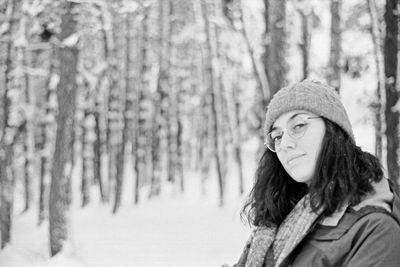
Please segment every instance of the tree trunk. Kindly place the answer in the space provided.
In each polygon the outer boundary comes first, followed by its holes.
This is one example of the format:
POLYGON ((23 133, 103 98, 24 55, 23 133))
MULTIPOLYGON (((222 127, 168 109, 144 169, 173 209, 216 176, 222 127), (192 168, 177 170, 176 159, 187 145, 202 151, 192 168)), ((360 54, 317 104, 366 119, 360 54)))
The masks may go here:
POLYGON ((169 72, 174 74, 168 80, 170 90, 168 90, 168 97, 166 101, 168 103, 168 107, 165 118, 166 118, 167 152, 166 158, 167 164, 167 180, 171 183, 175 183, 178 172, 177 161, 177 141, 176 134, 177 136, 178 120, 177 115, 178 99, 177 94, 179 86, 177 77, 180 70, 178 67, 180 63, 178 58, 182 48, 178 42, 172 42, 173 36, 179 36, 180 31, 182 28, 182 10, 181 1, 177 0, 169 0, 170 4, 169 9, 170 17, 169 30, 171 37, 168 43, 168 49, 170 49, 170 58, 168 63, 169 67, 169 72))
MULTIPOLYGON (((263 61, 266 74, 268 78, 270 92, 269 97, 272 97, 278 90, 286 85, 287 68, 286 55, 287 48, 286 39, 286 0, 264 0, 265 10, 265 18, 266 30, 265 34, 266 38, 263 61)), ((262 114, 263 117, 266 114, 262 114)))
POLYGON ((378 84, 376 92, 376 101, 374 106, 375 110, 375 154, 382 163, 382 153, 383 151, 382 138, 385 128, 384 123, 385 119, 384 116, 385 98, 383 97, 385 94, 384 87, 385 89, 385 82, 384 63, 382 51, 382 45, 381 41, 383 38, 379 27, 380 23, 378 18, 376 4, 374 0, 368 0, 368 7, 371 19, 371 35, 373 43, 374 49, 374 55, 376 67, 377 72, 378 84))
POLYGON ((232 0, 222 0, 222 11, 225 17, 227 18, 231 25, 234 25, 234 11, 232 6, 234 1, 232 0))
POLYGON ((2 105, 3 110, 2 113, 3 117, 2 124, 2 131, 0 141, 0 218, 1 248, 4 248, 11 240, 12 211, 13 209, 13 197, 14 185, 12 173, 13 156, 13 143, 18 132, 15 133, 10 121, 11 103, 10 95, 11 86, 12 54, 13 40, 12 36, 13 32, 13 28, 15 21, 14 16, 21 1, 15 1, 9 0, 6 8, 7 21, 3 23, 8 24, 8 28, 4 34, 4 35, 8 37, 5 50, 6 54, 4 69, 4 82, 3 86, 4 90, 3 94, 2 105))
POLYGON ((117 164, 116 159, 118 151, 118 144, 122 141, 120 140, 121 134, 121 106, 120 100, 121 88, 121 72, 119 66, 119 60, 117 54, 119 48, 117 45, 119 41, 118 38, 121 33, 115 29, 119 29, 121 23, 120 14, 119 14, 112 10, 108 10, 110 16, 112 16, 112 21, 106 21, 103 17, 104 37, 104 53, 108 64, 107 73, 109 93, 108 98, 108 105, 106 132, 106 137, 108 161, 108 191, 107 198, 110 198, 111 189, 115 183, 116 175, 116 166, 117 164))
MULTIPOLYGON (((49 215, 50 222, 49 226, 50 248, 52 257, 60 252, 68 238, 69 211, 70 197, 68 194, 71 185, 70 182, 72 169, 71 154, 71 147, 72 131, 70 130, 73 124, 73 117, 75 113, 76 99, 76 79, 78 55, 78 49, 74 46, 61 46, 57 48, 57 59, 63 66, 59 69, 60 79, 57 89, 58 110, 57 125, 56 142, 51 173, 51 186, 50 190, 49 215)), ((61 19, 61 32, 59 38, 61 42, 71 35, 75 33, 76 22, 72 13, 75 4, 70 2, 64 2, 63 7, 64 13, 61 19)))
POLYGON ((182 102, 182 93, 180 89, 177 93, 177 103, 176 112, 177 122, 176 143, 176 173, 179 178, 179 185, 181 193, 185 192, 184 191, 184 183, 183 162, 183 145, 182 136, 183 132, 182 119, 181 107, 183 103, 182 102))
POLYGON ((2 156, 0 162, 0 168, 1 182, 0 186, 1 202, 0 210, 1 230, 1 248, 3 249, 7 244, 11 242, 11 231, 12 219, 13 201, 14 183, 11 171, 12 160, 13 156, 13 147, 12 143, 8 144, 4 140, 1 144, 1 150, 2 156))
POLYGON ((309 73, 309 59, 310 39, 311 39, 310 18, 311 14, 305 10, 298 8, 298 12, 301 18, 302 40, 301 38, 300 48, 302 56, 302 69, 303 75, 302 79, 306 79, 308 77, 309 73))
POLYGON ((170 55, 165 55, 166 50, 166 43, 170 42, 165 38, 170 38, 166 33, 170 27, 168 22, 169 12, 166 8, 169 4, 168 2, 162 1, 158 3, 158 28, 159 40, 158 47, 159 45, 158 57, 158 67, 157 88, 153 100, 154 110, 152 114, 152 132, 151 136, 152 140, 151 145, 151 153, 152 163, 150 197, 160 194, 161 188, 161 141, 162 123, 163 115, 165 114, 164 105, 164 101, 167 94, 165 88, 167 88, 165 81, 167 74, 167 70, 166 66, 167 62, 167 57, 170 55), (163 29, 165 25, 168 29, 163 29), (168 13, 168 16, 164 15, 168 13))
POLYGON ((94 171, 94 176, 97 181, 99 188, 100 197, 102 202, 105 203, 107 200, 105 193, 105 190, 103 182, 102 167, 102 153, 103 141, 101 127, 102 112, 98 97, 99 91, 99 86, 97 86, 96 91, 96 96, 97 94, 95 105, 94 117, 95 123, 95 127, 94 129, 96 138, 95 139, 93 149, 94 149, 93 153, 94 153, 93 161, 94 171))
POLYGON ((145 125, 146 121, 145 114, 145 92, 148 87, 148 80, 146 75, 149 70, 147 65, 148 57, 148 47, 149 42, 148 38, 149 30, 149 7, 144 7, 143 14, 143 18, 141 22, 141 29, 142 39, 141 43, 140 56, 140 65, 139 69, 140 83, 137 89, 136 128, 135 139, 135 153, 134 168, 136 176, 135 191, 135 203, 138 203, 139 199, 139 187, 146 179, 146 158, 146 144, 147 140, 146 135, 146 129, 145 125))
MULTIPOLYGON (((206 181, 208 180, 210 172, 210 168, 211 160, 212 156, 210 152, 210 141, 211 137, 209 124, 210 120, 210 104, 208 91, 205 91, 202 99, 202 103, 200 107, 201 109, 201 119, 199 125, 199 153, 198 157, 200 162, 201 174, 201 189, 202 195, 206 195, 206 181)), ((203 78, 203 82, 207 81, 206 80, 205 76, 205 70, 203 70, 203 78)))
POLYGON ((103 136, 104 128, 104 124, 103 126, 105 116, 104 113, 104 107, 103 103, 104 99, 103 87, 104 77, 107 71, 107 68, 105 68, 97 74, 98 80, 95 86, 94 91, 94 108, 92 113, 94 121, 94 134, 95 138, 92 147, 93 163, 92 161, 94 179, 98 186, 100 198, 102 203, 106 203, 108 201, 107 197, 105 193, 105 188, 102 169, 102 160, 104 149, 104 140, 103 136))
POLYGON ((331 42, 330 53, 329 66, 328 83, 339 93, 341 81, 341 74, 340 76, 341 68, 340 62, 341 52, 341 14, 342 0, 331 0, 331 42))
POLYGON ((247 31, 245 22, 244 17, 242 0, 240 0, 239 17, 241 24, 241 33, 245 41, 246 45, 252 64, 254 74, 257 82, 258 94, 260 98, 260 102, 261 108, 260 112, 262 117, 265 115, 263 110, 264 110, 267 104, 270 97, 270 86, 268 77, 266 73, 268 66, 264 66, 265 71, 258 61, 255 55, 255 53, 250 42, 250 38, 247 31))
MULTIPOLYGON (((223 56, 222 46, 220 38, 222 31, 216 24, 214 28, 216 61, 215 59, 215 68, 220 71, 215 72, 217 76, 216 97, 217 106, 221 107, 218 113, 217 121, 220 131, 219 135, 221 146, 220 160, 221 160, 222 177, 226 177, 228 170, 228 149, 232 141, 232 133, 229 126, 231 123, 227 105, 226 88, 223 81, 223 72, 222 68, 223 56)), ((222 14, 218 14, 218 10, 220 10, 216 4, 215 10, 215 17, 222 16, 222 14)), ((224 183, 223 187, 225 188, 225 179, 224 183)))
POLYGON ((123 188, 124 180, 124 175, 126 147, 128 140, 130 129, 130 125, 132 120, 131 115, 133 111, 133 92, 130 78, 131 70, 130 65, 131 67, 131 30, 132 26, 131 25, 130 18, 133 14, 128 13, 125 18, 126 29, 125 36, 125 58, 125 99, 123 117, 124 124, 122 132, 122 141, 119 146, 117 158, 117 171, 116 176, 115 195, 115 199, 114 204, 113 213, 116 213, 120 207, 123 188))
POLYGON ((236 84, 234 83, 231 90, 232 98, 234 106, 234 113, 233 111, 234 119, 233 137, 234 151, 234 156, 238 170, 239 182, 239 192, 241 196, 244 192, 244 177, 243 173, 242 152, 241 144, 242 142, 241 126, 240 113, 240 103, 238 94, 240 86, 239 85, 239 77, 236 84))
MULTIPOLYGON (((91 155, 91 145, 89 141, 90 130, 88 126, 88 121, 90 113, 88 106, 88 100, 86 97, 83 109, 84 116, 81 123, 82 144, 81 165, 82 163, 81 184, 81 206, 84 207, 90 203, 90 170, 91 168, 90 163, 92 160, 91 155)), ((89 89, 87 84, 83 89, 84 93, 89 94, 89 89)))
MULTIPOLYGON (((23 134, 24 138, 24 156, 25 160, 24 165, 24 176, 25 190, 24 194, 25 206, 23 211, 27 211, 30 207, 31 198, 31 184, 34 177, 34 148, 35 150, 34 141, 34 124, 33 120, 35 111, 35 105, 33 95, 31 91, 30 80, 28 72, 24 70, 23 76, 18 78, 22 80, 21 83, 24 93, 25 102, 28 109, 25 115, 26 123, 25 130, 23 134)), ((26 33, 27 17, 23 15, 19 26, 19 30, 23 36, 24 42, 19 42, 18 51, 17 57, 20 65, 24 68, 29 68, 28 52, 26 48, 27 42, 26 38, 26 33)))
POLYGON ((399 177, 398 152, 397 151, 399 147, 399 134, 398 130, 399 124, 399 109, 395 110, 394 106, 399 102, 399 94, 397 90, 397 68, 398 62, 397 58, 398 50, 397 45, 398 39, 398 19, 397 0, 386 0, 386 9, 384 17, 386 24, 386 34, 384 42, 384 59, 386 83, 385 85, 386 97, 386 106, 385 110, 386 124, 387 150, 386 154, 388 171, 389 178, 397 185, 399 177))
MULTIPOLYGON (((269 92, 267 103, 263 103, 262 107, 256 110, 256 116, 258 124, 257 130, 261 132, 263 128, 263 124, 265 119, 265 111, 269 101, 278 90, 285 86, 287 82, 286 80, 288 69, 286 58, 287 53, 286 34, 286 0, 264 0, 265 10, 265 37, 264 52, 262 58, 264 68, 268 80, 269 92)), ((256 155, 259 157, 265 149, 264 140, 260 137, 258 148, 256 155)))
POLYGON ((50 153, 53 143, 50 137, 50 126, 51 122, 49 119, 50 117, 54 123, 54 112, 50 104, 51 98, 56 88, 51 88, 51 81, 54 74, 54 66, 53 59, 55 56, 54 50, 55 49, 51 48, 49 55, 50 64, 48 77, 46 83, 45 109, 44 114, 44 118, 41 122, 40 126, 41 140, 39 146, 40 152, 40 166, 39 205, 38 224, 41 225, 45 218, 48 210, 47 202, 48 182, 46 178, 48 177, 49 171, 50 153))
POLYGON ((211 32, 212 32, 208 17, 207 0, 202 0, 200 4, 201 4, 201 12, 203 20, 206 41, 205 42, 206 47, 205 50, 205 63, 206 73, 207 77, 205 81, 207 84, 206 86, 211 98, 211 111, 212 119, 213 137, 214 155, 216 163, 217 172, 219 189, 219 205, 222 206, 224 205, 224 179, 222 171, 222 165, 219 153, 220 149, 219 136, 219 128, 217 114, 216 88, 215 79, 215 70, 213 64, 213 57, 216 53, 213 41, 211 36, 211 32))

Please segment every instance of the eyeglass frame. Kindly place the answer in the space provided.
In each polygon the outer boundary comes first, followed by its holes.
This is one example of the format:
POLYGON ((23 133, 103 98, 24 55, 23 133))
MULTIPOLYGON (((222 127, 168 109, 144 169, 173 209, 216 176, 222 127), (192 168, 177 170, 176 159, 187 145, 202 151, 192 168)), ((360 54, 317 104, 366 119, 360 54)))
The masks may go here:
MULTIPOLYGON (((275 153, 281 150, 280 148, 275 150, 270 147, 268 140, 268 136, 274 131, 267 132, 264 144, 269 150, 275 153)), ((291 138, 295 140, 298 140, 304 137, 306 130, 307 132, 308 127, 305 129, 304 130, 301 135, 297 136, 293 136, 293 132, 292 134, 291 131, 288 131, 286 126, 286 131, 291 138)), ((307 120, 319 118, 321 118, 321 116, 310 116, 303 119, 307 120)), ((285 131, 281 130, 282 134, 282 138, 284 132, 285 131)), ((275 147, 275 144, 274 145, 275 147)))

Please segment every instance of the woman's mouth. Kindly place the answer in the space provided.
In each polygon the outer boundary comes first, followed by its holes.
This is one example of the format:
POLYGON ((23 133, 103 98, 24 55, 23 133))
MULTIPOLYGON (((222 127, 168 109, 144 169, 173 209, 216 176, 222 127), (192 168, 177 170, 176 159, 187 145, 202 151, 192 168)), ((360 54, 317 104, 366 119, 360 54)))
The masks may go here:
POLYGON ((304 156, 306 154, 302 154, 294 156, 291 157, 287 160, 287 164, 290 165, 294 163, 300 158, 304 156))

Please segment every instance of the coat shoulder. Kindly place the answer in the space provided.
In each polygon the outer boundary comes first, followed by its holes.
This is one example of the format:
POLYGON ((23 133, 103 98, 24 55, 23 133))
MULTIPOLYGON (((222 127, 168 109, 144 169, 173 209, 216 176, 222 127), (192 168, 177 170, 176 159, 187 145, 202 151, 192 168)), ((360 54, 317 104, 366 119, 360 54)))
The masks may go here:
POLYGON ((386 262, 388 266, 400 266, 400 258, 396 250, 400 243, 400 225, 390 214, 379 209, 367 207, 360 211, 348 211, 336 227, 319 225, 313 230, 298 249, 295 257, 292 266, 375 266, 370 264, 372 262, 386 262))

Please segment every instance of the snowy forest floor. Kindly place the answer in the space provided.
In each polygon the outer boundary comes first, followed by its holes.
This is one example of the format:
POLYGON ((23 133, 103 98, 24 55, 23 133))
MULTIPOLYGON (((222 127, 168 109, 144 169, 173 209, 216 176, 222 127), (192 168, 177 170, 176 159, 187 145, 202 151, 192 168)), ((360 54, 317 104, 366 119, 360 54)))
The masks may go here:
MULTIPOLYGON (((79 174, 75 172, 73 182, 73 201, 71 209, 70 238, 62 253, 52 258, 50 256, 48 226, 48 221, 37 227, 37 209, 32 209, 26 213, 20 214, 17 200, 12 228, 12 242, 0 254, 0 267, 27 266, 216 266, 220 266, 225 263, 232 264, 238 259, 251 228, 240 220, 240 211, 251 186, 255 168, 254 154, 249 151, 244 153, 246 186, 246 194, 239 196, 239 189, 234 166, 228 172, 225 205, 221 209, 218 205, 218 195, 217 178, 213 175, 208 178, 206 184, 206 195, 202 194, 200 188, 201 178, 199 173, 185 173, 185 193, 181 194, 167 183, 163 185, 161 196, 147 200, 146 187, 142 191, 142 201, 134 207, 131 193, 126 191, 133 189, 133 180, 130 175, 126 175, 123 204, 117 214, 113 215, 111 205, 99 203, 98 199, 93 199, 91 204, 84 208, 79 206, 79 174)), ((98 192, 92 192, 92 196, 98 192)))
POLYGON ((179 196, 169 199, 155 199, 148 203, 141 204, 137 207, 130 207, 124 206, 117 215, 111 216, 109 207, 101 204, 93 204, 83 209, 72 208, 71 241, 63 253, 53 258, 49 258, 48 224, 46 223, 39 227, 31 223, 36 221, 36 213, 31 211, 27 213, 16 217, 13 226, 13 238, 12 245, 8 246, 0 254, 0 266, 7 266, 219 266, 223 263, 234 263, 238 258, 249 232, 249 228, 240 222, 239 215, 241 201, 229 203, 223 208, 218 208, 214 201, 197 201, 184 196, 179 196))

